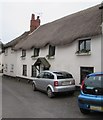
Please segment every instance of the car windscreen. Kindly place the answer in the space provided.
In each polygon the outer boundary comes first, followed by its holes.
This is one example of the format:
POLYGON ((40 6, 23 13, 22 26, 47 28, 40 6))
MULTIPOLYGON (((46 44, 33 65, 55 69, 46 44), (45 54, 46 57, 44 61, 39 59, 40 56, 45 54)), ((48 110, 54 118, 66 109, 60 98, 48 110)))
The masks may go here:
POLYGON ((56 74, 58 80, 59 79, 64 79, 73 78, 72 75, 66 72, 52 72, 56 74))
POLYGON ((98 75, 96 76, 92 76, 88 77, 85 81, 85 86, 89 87, 98 88, 103 88, 103 75, 98 75))

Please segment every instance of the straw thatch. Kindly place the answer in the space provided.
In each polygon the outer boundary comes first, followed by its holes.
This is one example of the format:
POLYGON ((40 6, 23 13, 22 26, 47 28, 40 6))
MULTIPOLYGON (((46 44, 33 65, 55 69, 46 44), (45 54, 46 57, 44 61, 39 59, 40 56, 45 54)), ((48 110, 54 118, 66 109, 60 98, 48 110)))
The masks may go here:
POLYGON ((25 32, 21 35, 13 40, 4 45, 4 48, 13 47, 17 44, 25 39, 29 33, 29 31, 28 31, 26 32, 25 32))
POLYGON ((41 48, 42 47, 46 46, 47 44, 56 45, 54 46, 61 45, 69 44, 77 39, 85 37, 91 37, 93 36, 102 34, 102 30, 100 24, 101 26, 101 10, 99 9, 99 5, 95 6, 90 8, 76 13, 65 17, 47 24, 41 26, 30 35, 28 35, 27 39, 26 39, 21 43, 18 44, 20 45, 16 45, 15 48, 16 50, 21 48, 24 49, 29 49, 33 47, 41 48))

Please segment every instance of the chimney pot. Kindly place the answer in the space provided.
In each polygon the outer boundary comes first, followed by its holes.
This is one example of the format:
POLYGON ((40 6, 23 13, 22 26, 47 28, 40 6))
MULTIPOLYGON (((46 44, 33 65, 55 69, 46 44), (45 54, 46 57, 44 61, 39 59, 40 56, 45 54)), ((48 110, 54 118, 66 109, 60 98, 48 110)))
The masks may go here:
POLYGON ((31 20, 35 20, 35 16, 36 15, 32 14, 31 20))

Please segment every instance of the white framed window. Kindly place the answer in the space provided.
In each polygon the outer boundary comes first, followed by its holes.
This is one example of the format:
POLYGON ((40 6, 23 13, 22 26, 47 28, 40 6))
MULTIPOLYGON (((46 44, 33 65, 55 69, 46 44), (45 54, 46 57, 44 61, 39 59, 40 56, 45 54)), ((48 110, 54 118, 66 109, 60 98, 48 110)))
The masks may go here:
POLYGON ((9 71, 8 70, 8 66, 9 65, 5 64, 5 72, 9 71))
POLYGON ((14 66, 15 65, 11 64, 11 68, 10 72, 14 72, 14 66))
POLYGON ((23 65, 23 70, 22 74, 23 76, 27 76, 27 65, 23 65))
POLYGON ((82 53, 85 53, 91 51, 91 39, 87 39, 83 40, 79 40, 78 43, 78 51, 82 53))
POLYGON ((36 77, 37 73, 37 70, 35 66, 33 65, 30 67, 32 68, 31 75, 32 77, 36 77))
POLYGON ((7 50, 6 48, 4 53, 6 57, 8 54, 8 49, 7 50))
POLYGON ((20 57, 26 57, 26 50, 22 50, 22 56, 20 57))

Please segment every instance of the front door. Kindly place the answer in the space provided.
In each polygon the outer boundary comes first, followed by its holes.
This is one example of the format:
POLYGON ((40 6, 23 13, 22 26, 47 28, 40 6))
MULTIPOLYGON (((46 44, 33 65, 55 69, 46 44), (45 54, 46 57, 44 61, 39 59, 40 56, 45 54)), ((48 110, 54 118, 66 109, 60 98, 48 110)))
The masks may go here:
POLYGON ((82 82, 87 75, 94 72, 94 67, 80 67, 80 83, 82 83, 82 82))

